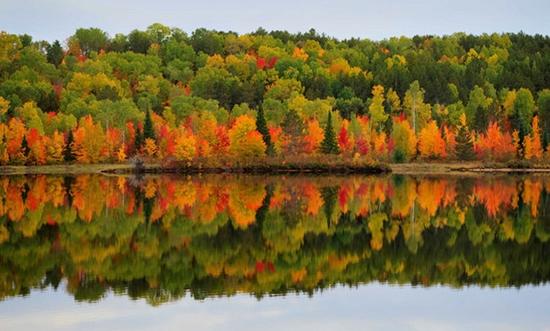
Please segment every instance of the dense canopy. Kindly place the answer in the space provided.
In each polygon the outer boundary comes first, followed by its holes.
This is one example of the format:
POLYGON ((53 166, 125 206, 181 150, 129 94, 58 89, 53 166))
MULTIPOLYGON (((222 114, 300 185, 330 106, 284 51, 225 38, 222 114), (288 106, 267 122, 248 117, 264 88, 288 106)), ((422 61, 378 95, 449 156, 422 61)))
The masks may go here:
POLYGON ((418 159, 461 159, 463 155, 492 160, 526 159, 540 161, 546 157, 550 138, 550 37, 538 35, 512 34, 427 36, 403 37, 377 41, 355 39, 339 40, 314 32, 292 34, 285 31, 266 31, 262 29, 246 34, 198 29, 190 33, 154 23, 145 30, 111 36, 98 28, 80 28, 64 42, 35 41, 28 35, 0 34, 0 164, 39 164, 72 161, 87 163, 122 161, 136 154, 160 160, 192 160, 217 156, 232 158, 338 153, 342 157, 403 161, 418 159))

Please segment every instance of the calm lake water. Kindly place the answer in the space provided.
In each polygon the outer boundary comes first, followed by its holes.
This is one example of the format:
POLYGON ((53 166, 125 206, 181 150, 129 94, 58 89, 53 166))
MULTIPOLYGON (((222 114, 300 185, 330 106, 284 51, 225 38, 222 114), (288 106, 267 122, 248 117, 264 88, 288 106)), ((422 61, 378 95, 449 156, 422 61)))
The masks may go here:
POLYGON ((550 330, 550 176, 433 177, 429 176, 279 176, 269 177, 237 175, 123 177, 119 176, 85 175, 73 177, 39 176, 0 177, 0 330, 179 330, 183 329, 276 330, 550 330))

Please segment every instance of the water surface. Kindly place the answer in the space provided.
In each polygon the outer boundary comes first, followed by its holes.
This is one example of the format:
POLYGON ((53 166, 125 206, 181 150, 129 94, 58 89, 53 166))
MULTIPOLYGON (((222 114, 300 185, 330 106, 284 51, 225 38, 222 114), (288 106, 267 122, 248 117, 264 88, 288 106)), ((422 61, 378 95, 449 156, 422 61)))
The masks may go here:
POLYGON ((411 176, 277 176, 273 177, 218 175, 183 177, 166 176, 126 177, 85 175, 76 177, 32 176, 0 177, 0 325, 8 330, 63 329, 97 330, 180 329, 290 329, 459 330, 550 330, 550 318, 546 308, 550 299, 550 261, 550 176, 425 177, 411 176))

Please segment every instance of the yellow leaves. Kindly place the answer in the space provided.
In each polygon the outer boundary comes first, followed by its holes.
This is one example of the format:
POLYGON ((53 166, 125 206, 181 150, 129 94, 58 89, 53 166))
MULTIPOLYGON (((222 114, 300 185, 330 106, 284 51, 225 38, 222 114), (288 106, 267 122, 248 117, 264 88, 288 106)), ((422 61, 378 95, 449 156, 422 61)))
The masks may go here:
POLYGON ((468 64, 469 63, 475 59, 479 59, 480 57, 480 56, 476 50, 472 48, 471 47, 467 53, 466 64, 468 64))
POLYGON ((7 112, 9 108, 10 102, 2 97, 0 95, 0 116, 4 116, 7 112))
POLYGON ((460 116, 460 117, 459 121, 461 126, 466 126, 467 122, 466 114, 464 113, 463 112, 460 116))
POLYGON ((229 146, 229 151, 232 155, 240 157, 253 157, 260 156, 265 154, 266 146, 260 133, 256 131, 256 124, 255 119, 247 115, 241 115, 236 120, 233 126, 228 133, 230 145, 229 146))
POLYGON ((75 72, 66 87, 67 90, 74 91, 83 96, 86 96, 93 92, 97 92, 105 88, 110 88, 116 92, 118 96, 124 96, 124 95, 120 81, 111 79, 107 75, 103 73, 99 73, 95 75, 91 75, 86 73, 80 72, 75 72))
POLYGON ((535 116, 532 121, 532 131, 530 135, 524 138, 524 155, 525 159, 530 160, 540 160, 543 155, 543 149, 541 141, 539 122, 538 116, 535 116))
POLYGON ((407 60, 406 59, 403 55, 397 54, 395 55, 391 56, 393 57, 386 58, 385 62, 388 70, 391 70, 395 64, 396 67, 397 66, 404 66, 407 64, 407 60))
POLYGON ((157 78, 151 75, 147 75, 139 81, 139 83, 137 87, 137 91, 142 92, 146 92, 150 93, 154 95, 158 95, 160 92, 160 85, 159 87, 160 80, 157 78))
POLYGON ((146 138, 145 141, 143 149, 146 155, 150 157, 154 157, 157 153, 158 152, 158 148, 154 140, 150 138, 146 138))
POLYGON ((71 147, 73 152, 80 163, 97 163, 102 161, 105 159, 106 149, 105 135, 101 126, 99 123, 95 124, 94 123, 91 116, 87 116, 82 118, 77 129, 75 129, 73 133, 74 137, 74 141, 71 147))
POLYGON ((422 157, 427 158, 446 158, 446 153, 445 142, 441 136, 441 132, 437 126, 436 121, 430 121, 421 131, 419 137, 419 150, 422 157))
POLYGON ((122 162, 126 160, 127 156, 125 151, 126 149, 126 145, 124 144, 122 144, 119 148, 116 154, 117 160, 120 162, 122 162))
POLYGON ((265 189, 263 186, 256 183, 236 182, 229 187, 230 194, 228 204, 228 210, 236 226, 242 228, 246 228, 255 222, 256 212, 261 206, 266 194, 265 189))
POLYGON ((403 159, 397 161, 407 161, 413 158, 416 154, 417 139, 415 134, 408 121, 404 120, 403 121, 395 122, 393 127, 392 136, 395 146, 395 153, 400 153, 399 157, 402 157, 403 159))
POLYGON ((225 64, 224 58, 220 55, 219 54, 215 54, 213 55, 208 57, 207 61, 207 65, 210 66, 219 68, 223 68, 225 64))
POLYGON ((52 137, 46 140, 46 145, 47 159, 51 162, 58 163, 63 161, 63 152, 65 145, 65 140, 63 134, 55 131, 52 137))
POLYGON ((384 104, 384 87, 380 85, 375 85, 372 90, 373 96, 371 104, 369 106, 369 112, 373 127, 377 129, 387 120, 388 116, 385 112, 383 102, 384 104))
POLYGON ((195 137, 192 132, 183 128, 181 128, 176 131, 175 146, 175 150, 174 155, 178 160, 187 161, 191 161, 195 157, 197 149, 197 142, 195 137))
POLYGON ((508 116, 510 116, 512 114, 515 101, 516 97, 516 91, 514 90, 512 90, 507 92, 504 100, 502 105, 505 111, 505 115, 508 116))
POLYGON ((332 63, 329 68, 329 72, 334 75, 341 74, 348 74, 351 69, 351 67, 347 61, 346 59, 340 58, 336 58, 332 63))

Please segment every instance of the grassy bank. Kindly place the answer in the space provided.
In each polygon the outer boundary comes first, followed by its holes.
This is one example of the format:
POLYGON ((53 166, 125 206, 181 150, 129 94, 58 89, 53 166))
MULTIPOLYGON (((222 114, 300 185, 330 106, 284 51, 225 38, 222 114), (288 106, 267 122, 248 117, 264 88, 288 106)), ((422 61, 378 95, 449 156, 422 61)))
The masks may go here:
POLYGON ((339 158, 319 158, 281 159, 277 158, 250 160, 245 160, 231 164, 222 160, 218 160, 214 163, 208 162, 174 162, 166 164, 151 163, 145 162, 142 168, 136 170, 135 165, 129 163, 121 164, 94 164, 90 165, 74 164, 34 166, 0 166, 0 175, 50 174, 55 175, 70 175, 100 173, 108 174, 151 173, 180 173, 184 174, 199 173, 240 173, 263 174, 305 173, 324 174, 371 174, 391 172, 397 174, 431 174, 435 175, 477 173, 550 173, 550 164, 535 164, 523 162, 503 163, 463 162, 419 162, 386 164, 363 161, 343 160, 339 158))

